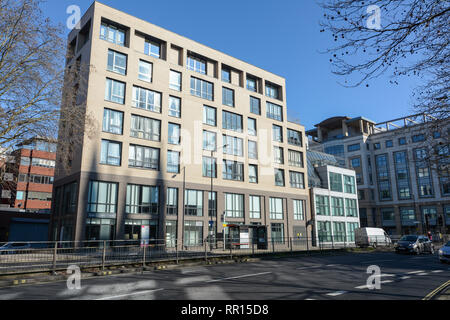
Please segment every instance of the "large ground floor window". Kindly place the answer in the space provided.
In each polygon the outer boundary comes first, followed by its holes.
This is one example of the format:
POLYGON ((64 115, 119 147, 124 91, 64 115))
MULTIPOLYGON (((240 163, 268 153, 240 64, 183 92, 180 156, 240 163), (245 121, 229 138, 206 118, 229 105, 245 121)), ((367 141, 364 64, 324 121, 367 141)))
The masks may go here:
POLYGON ((201 221, 185 221, 184 226, 184 245, 187 246, 202 246, 203 242, 203 222, 201 221))
POLYGON ((103 241, 114 240, 115 236, 115 230, 116 220, 112 219, 88 219, 86 222, 86 241, 103 241))
POLYGON ((285 243, 284 232, 284 224, 279 223, 275 223, 271 225, 271 229, 272 239, 273 243, 278 244, 283 244, 285 243))

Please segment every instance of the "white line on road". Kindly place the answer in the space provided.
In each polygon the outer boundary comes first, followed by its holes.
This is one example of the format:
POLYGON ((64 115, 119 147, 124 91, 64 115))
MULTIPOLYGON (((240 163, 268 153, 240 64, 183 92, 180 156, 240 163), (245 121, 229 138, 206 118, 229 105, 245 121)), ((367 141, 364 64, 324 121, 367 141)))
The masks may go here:
POLYGON ((339 296, 347 293, 347 291, 336 291, 338 292, 329 293, 326 295, 331 296, 339 296))
POLYGON ((406 274, 417 274, 425 272, 426 271, 421 270, 419 271, 415 271, 409 272, 406 274))
POLYGON ((425 276, 429 274, 425 272, 423 273, 416 274, 419 276, 425 276))
MULTIPOLYGON (((368 285, 363 285, 361 286, 355 287, 355 289, 368 289, 368 285)), ((382 281, 379 283, 384 284, 395 282, 392 280, 384 280, 386 281, 382 281)))
POLYGON ((209 276, 197 276, 199 277, 194 277, 184 278, 177 280, 176 283, 178 285, 185 285, 194 283, 199 282, 204 282, 211 279, 211 277, 209 276))
POLYGON ((115 296, 107 297, 96 299, 97 300, 109 300, 126 297, 136 295, 141 295, 149 293, 152 293, 164 290, 165 289, 156 289, 154 290, 150 290, 133 293, 124 294, 115 296))
POLYGON ((270 274, 273 272, 267 272, 263 273, 251 274, 239 276, 226 278, 213 280, 205 281, 208 283, 218 282, 228 280, 243 278, 257 276, 270 274))
POLYGON ((401 280, 406 280, 412 278, 409 276, 405 276, 401 277, 401 280))
POLYGON ((432 271, 432 273, 441 273, 444 271, 442 270, 436 270, 432 271))

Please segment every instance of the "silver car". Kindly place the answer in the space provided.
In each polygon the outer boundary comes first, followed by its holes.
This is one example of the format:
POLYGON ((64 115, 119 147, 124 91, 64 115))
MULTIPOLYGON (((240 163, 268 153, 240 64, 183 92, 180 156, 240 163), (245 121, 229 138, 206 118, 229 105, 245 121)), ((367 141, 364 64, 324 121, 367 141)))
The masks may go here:
POLYGON ((439 251, 439 258, 442 263, 449 262, 450 262, 450 242, 449 242, 443 246, 439 251))

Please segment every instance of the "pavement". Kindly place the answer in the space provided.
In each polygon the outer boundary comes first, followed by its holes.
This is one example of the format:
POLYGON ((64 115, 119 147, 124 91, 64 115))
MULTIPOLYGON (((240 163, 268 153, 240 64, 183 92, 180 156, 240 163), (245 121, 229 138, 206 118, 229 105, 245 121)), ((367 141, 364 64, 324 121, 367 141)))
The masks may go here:
MULTIPOLYGON (((450 280, 450 264, 440 264, 438 256, 428 255, 411 256, 407 255, 399 255, 389 252, 346 254, 269 258, 245 263, 208 265, 175 268, 132 274, 120 274, 103 277, 89 277, 81 279, 79 289, 69 289, 66 280, 37 284, 26 284, 0 288, 0 300, 194 300, 222 300, 227 301, 238 300, 421 300, 450 280), (379 267, 381 273, 374 277, 367 269, 371 266, 379 267), (369 284, 380 283, 380 289, 372 289, 368 286, 368 279, 371 275, 372 279, 369 284)), ((448 296, 448 291, 442 292, 448 296)))

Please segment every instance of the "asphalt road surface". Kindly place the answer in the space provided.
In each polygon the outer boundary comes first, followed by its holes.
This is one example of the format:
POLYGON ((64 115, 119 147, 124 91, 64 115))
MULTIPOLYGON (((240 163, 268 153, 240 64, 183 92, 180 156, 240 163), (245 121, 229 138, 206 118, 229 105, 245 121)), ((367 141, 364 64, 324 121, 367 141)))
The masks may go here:
POLYGON ((450 265, 439 263, 437 256, 427 255, 412 256, 389 253, 345 254, 330 256, 293 257, 240 264, 187 267, 177 269, 149 272, 143 274, 100 277, 81 280, 81 290, 69 290, 65 281, 0 289, 0 300, 185 300, 381 300, 420 300, 436 288, 450 279, 450 265), (381 290, 371 290, 367 287, 368 267, 374 265, 379 266, 381 270, 380 280, 381 290))

